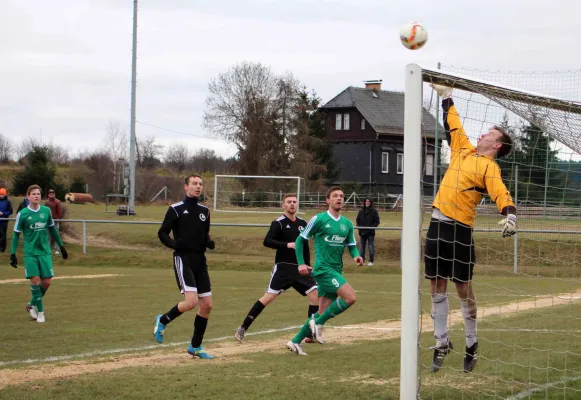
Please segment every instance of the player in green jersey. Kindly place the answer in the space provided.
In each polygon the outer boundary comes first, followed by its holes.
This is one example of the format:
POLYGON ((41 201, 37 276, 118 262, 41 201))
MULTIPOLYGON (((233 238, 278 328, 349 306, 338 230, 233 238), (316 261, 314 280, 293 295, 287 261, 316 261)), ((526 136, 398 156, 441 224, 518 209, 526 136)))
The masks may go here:
POLYGON ((12 267, 17 268, 18 262, 16 255, 16 251, 21 232, 24 236, 24 255, 25 277, 30 280, 32 298, 27 306, 27 310, 32 318, 40 323, 45 322, 43 298, 51 283, 51 279, 54 275, 52 262, 51 249, 47 230, 58 245, 63 259, 69 258, 53 221, 50 208, 40 205, 41 191, 39 185, 31 185, 27 191, 29 205, 18 213, 15 224, 11 246, 10 263, 12 267))
POLYGON ((339 187, 331 187, 326 194, 326 201, 329 206, 328 210, 313 217, 295 242, 295 248, 298 264, 298 270, 301 275, 307 275, 311 272, 318 286, 319 304, 319 311, 306 321, 297 335, 287 343, 287 348, 299 355, 307 355, 301 348, 300 343, 311 333, 317 342, 323 344, 322 327, 327 320, 335 317, 346 310, 355 303, 356 299, 355 291, 342 275, 344 248, 348 247, 350 255, 359 266, 363 265, 363 260, 358 251, 354 235, 353 223, 341 215, 344 198, 343 190, 339 187), (314 236, 315 258, 314 269, 304 263, 303 252, 304 241, 307 241, 314 236))

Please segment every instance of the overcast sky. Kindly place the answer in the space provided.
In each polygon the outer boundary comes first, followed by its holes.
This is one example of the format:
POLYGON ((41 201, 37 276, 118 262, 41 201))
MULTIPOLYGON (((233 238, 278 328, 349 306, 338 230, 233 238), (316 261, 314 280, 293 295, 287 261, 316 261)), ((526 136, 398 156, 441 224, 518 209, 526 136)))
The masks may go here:
MULTIPOLYGON (((362 86, 365 79, 383 79, 383 89, 402 90, 404 65, 412 62, 434 67, 438 62, 481 69, 538 71, 581 69, 579 18, 581 3, 574 0, 551 1, 545 0, 429 1, 347 0, 236 0, 139 0, 137 119, 143 123, 193 135, 208 136, 201 125, 208 84, 210 78, 245 60, 264 63, 276 73, 289 72, 327 101, 348 86, 362 86), (407 51, 398 40, 399 28, 408 21, 422 22, 429 32, 428 44, 419 51, 407 51)), ((17 142, 30 136, 64 146, 72 151, 96 148, 103 142, 108 120, 117 120, 128 127, 130 115, 132 0, 1 0, 0 16, 0 132, 17 142)), ((234 155, 233 147, 221 141, 194 137, 137 124, 137 136, 154 136, 164 145, 178 141, 187 143, 190 148, 209 147, 224 155, 234 155)))

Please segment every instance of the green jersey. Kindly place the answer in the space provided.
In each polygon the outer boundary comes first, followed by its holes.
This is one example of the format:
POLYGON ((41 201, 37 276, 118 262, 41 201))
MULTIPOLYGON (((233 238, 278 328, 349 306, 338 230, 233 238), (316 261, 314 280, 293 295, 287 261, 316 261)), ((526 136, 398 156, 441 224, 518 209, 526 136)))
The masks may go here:
POLYGON ((314 216, 309 222, 297 240, 296 252, 299 265, 304 263, 302 247, 303 247, 303 242, 301 238, 308 240, 314 236, 315 262, 313 269, 313 276, 322 274, 333 271, 341 273, 343 266, 343 255, 345 246, 349 247, 350 254, 354 257, 359 256, 354 235, 354 228, 352 222, 341 215, 337 220, 327 211, 314 216))
MULTIPOLYGON (((52 228, 51 234, 56 235, 55 239, 58 245, 62 247, 62 242, 54 226, 54 222, 51 215, 51 211, 49 207, 41 205, 38 210, 32 210, 30 206, 23 209, 18 213, 13 231, 18 234, 23 233, 24 237, 24 257, 33 256, 51 255, 51 248, 47 231, 52 228)), ((17 244, 17 241, 13 241, 11 253, 15 253, 17 244)))

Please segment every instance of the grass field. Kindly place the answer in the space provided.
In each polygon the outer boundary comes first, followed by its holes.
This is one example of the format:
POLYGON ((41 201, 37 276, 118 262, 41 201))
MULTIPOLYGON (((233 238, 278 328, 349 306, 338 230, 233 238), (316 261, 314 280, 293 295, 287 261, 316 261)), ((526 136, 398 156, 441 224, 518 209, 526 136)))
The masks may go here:
MULTIPOLYGON (((0 399, 171 399, 234 398, 334 399, 340 397, 368 399, 397 399, 399 395, 399 322, 401 315, 401 277, 399 232, 380 231, 376 239, 377 263, 373 268, 357 268, 346 262, 346 277, 357 291, 358 301, 349 311, 330 321, 325 331, 327 345, 304 345, 309 357, 297 357, 283 347, 306 317, 307 302, 294 292, 284 294, 262 313, 241 345, 232 336, 251 306, 267 287, 273 252, 261 246, 266 228, 212 227, 212 235, 217 242, 217 251, 207 253, 215 305, 205 338, 206 349, 218 357, 210 362, 190 359, 185 352, 193 327, 193 314, 183 316, 168 327, 164 346, 154 342, 152 334, 154 316, 167 310, 180 299, 171 268, 171 253, 159 244, 156 225, 89 224, 89 254, 84 257, 74 236, 67 236, 70 260, 54 262, 57 276, 45 299, 47 322, 43 325, 30 321, 23 307, 29 296, 28 283, 22 279, 23 269, 0 268, 0 319, 6 327, 0 334, 0 399)), ((525 254, 519 275, 512 275, 512 240, 502 240, 489 233, 476 238, 479 261, 475 286, 479 307, 479 363, 473 375, 461 372, 463 352, 463 325, 458 314, 459 303, 451 293, 451 337, 456 347, 437 376, 430 374, 433 338, 430 315, 431 304, 426 284, 422 281, 421 380, 422 399, 581 399, 581 282, 579 278, 581 253, 575 238, 550 241, 523 235, 519 242, 525 254), (574 293, 572 300, 553 295, 574 293)), ((275 214, 212 213, 212 222, 269 224, 275 214)), ((68 218, 89 219, 118 219, 122 217, 103 213, 103 205, 71 205, 68 218)), ((139 207, 137 220, 161 221, 167 206, 139 207)), ((400 226, 400 216, 382 213, 382 226, 400 226)), ((81 224, 71 224, 74 231, 82 232, 81 224)), ((574 220, 562 225, 574 226, 574 220)))

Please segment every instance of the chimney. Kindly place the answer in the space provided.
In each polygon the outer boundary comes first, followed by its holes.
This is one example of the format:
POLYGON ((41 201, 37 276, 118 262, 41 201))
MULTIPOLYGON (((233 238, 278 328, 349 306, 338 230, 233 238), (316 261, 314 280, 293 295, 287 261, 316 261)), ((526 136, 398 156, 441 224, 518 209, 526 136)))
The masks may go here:
POLYGON ((382 81, 381 79, 379 80, 372 80, 364 81, 366 90, 367 89, 371 89, 377 91, 381 91, 381 87, 382 81))

